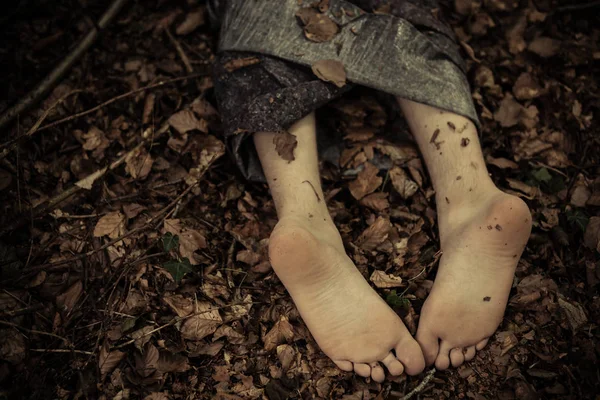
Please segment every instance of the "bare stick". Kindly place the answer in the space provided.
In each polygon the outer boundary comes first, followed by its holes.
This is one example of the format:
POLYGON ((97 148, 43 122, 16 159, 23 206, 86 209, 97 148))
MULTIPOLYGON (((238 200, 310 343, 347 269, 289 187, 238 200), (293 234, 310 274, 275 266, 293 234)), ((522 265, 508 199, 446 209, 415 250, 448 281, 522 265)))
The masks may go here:
POLYGON ((172 83, 207 75, 207 70, 205 72, 172 79, 163 81, 134 90, 128 92, 115 97, 92 108, 65 118, 59 120, 43 126, 37 130, 40 131, 47 129, 72 120, 76 119, 94 112, 115 102, 142 92, 172 83))
MULTIPOLYGON (((421 392, 431 380, 435 374, 436 370, 437 369, 433 368, 427 374, 420 384, 416 387, 413 390, 399 400, 409 400, 415 395, 421 392)), ((392 394, 396 396, 400 396, 403 395, 399 392, 393 391, 389 394, 392 394)))
POLYGON ((89 355, 94 355, 94 353, 93 352, 78 350, 72 349, 74 350, 66 349, 31 349, 29 350, 34 352, 49 353, 71 353, 89 355))
POLYGON ((70 341, 69 340, 65 338, 52 333, 25 328, 17 324, 16 324, 9 322, 0 320, 0 325, 10 326, 33 334, 36 334, 48 336, 56 338, 64 342, 69 345, 71 345, 70 341))
POLYGON ((166 29, 166 33, 169 39, 175 48, 178 54, 185 66, 187 72, 189 73, 193 73, 193 68, 188 57, 187 56, 179 42, 175 39, 169 30, 170 29, 166 29))
POLYGON ((102 16, 98 22, 83 39, 41 82, 14 106, 9 109, 0 116, 0 130, 4 127, 27 109, 37 102, 49 91, 53 88, 60 79, 85 52, 93 43, 99 34, 98 26, 101 29, 105 28, 118 13, 127 0, 114 0, 102 16))

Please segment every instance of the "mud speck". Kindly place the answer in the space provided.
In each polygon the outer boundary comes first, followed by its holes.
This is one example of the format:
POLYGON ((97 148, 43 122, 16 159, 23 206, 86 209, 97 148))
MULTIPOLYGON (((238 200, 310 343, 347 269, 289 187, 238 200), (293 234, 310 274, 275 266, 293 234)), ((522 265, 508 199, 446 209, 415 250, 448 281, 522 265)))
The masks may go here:
POLYGON ((487 296, 483 298, 484 303, 485 302, 489 302, 491 299, 491 297, 489 296, 487 296))

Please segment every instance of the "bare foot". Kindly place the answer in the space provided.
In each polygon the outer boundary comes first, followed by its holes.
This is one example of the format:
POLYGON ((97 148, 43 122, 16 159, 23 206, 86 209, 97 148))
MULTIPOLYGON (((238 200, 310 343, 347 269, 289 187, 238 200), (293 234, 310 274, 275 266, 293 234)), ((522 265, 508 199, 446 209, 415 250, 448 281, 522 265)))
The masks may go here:
POLYGON ((269 252, 272 266, 292 297, 304 321, 323 352, 334 361, 339 368, 345 371, 354 371, 359 375, 365 377, 371 376, 373 380, 381 382, 385 379, 384 364, 392 376, 405 372, 410 375, 418 374, 426 367, 421 350, 400 319, 368 284, 345 253, 340 235, 331 222, 324 222, 319 227, 312 222, 290 218, 282 218, 271 235, 269 252))
POLYGON ((495 189, 475 204, 457 209, 448 208, 439 216, 442 256, 433 288, 422 310, 417 336, 428 365, 435 363, 436 368, 444 370, 451 365, 456 367, 473 358, 477 350, 481 350, 502 321, 517 264, 531 232, 531 216, 527 205, 520 199, 495 189))

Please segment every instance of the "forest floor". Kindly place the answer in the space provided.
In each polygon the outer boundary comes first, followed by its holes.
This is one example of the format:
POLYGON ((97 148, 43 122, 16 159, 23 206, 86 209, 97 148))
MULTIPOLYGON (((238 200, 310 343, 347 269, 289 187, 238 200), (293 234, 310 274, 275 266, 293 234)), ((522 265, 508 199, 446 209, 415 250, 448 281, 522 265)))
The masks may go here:
MULTIPOLYGON (((290 298, 270 267, 267 255, 268 238, 277 216, 266 186, 246 182, 225 152, 210 70, 216 42, 201 0, 130 2, 47 97, 2 133, 0 144, 0 274, 0 398, 61 399, 254 399, 261 398, 400 399, 424 381, 414 399, 599 399, 600 390, 600 261, 600 87, 600 8, 571 2, 494 0, 458 0, 446 12, 463 47, 473 94, 483 126, 482 143, 491 176, 499 187, 524 199, 532 210, 534 225, 531 239, 518 266, 505 318, 488 346, 460 368, 386 380, 382 385, 339 370, 319 351, 290 298), (17 150, 5 151, 18 136, 17 150)), ((354 263, 415 333, 421 307, 434 279, 439 252, 433 190, 414 143, 385 141, 378 134, 407 135, 375 97, 359 90, 328 106, 329 127, 347 138, 339 167, 322 162, 323 185, 328 205, 354 263), (371 177, 357 172, 372 158, 387 159, 388 168, 371 177)), ((0 19, 1 111, 20 99, 62 59, 110 3, 106 1, 53 1, 19 2, 0 19)))

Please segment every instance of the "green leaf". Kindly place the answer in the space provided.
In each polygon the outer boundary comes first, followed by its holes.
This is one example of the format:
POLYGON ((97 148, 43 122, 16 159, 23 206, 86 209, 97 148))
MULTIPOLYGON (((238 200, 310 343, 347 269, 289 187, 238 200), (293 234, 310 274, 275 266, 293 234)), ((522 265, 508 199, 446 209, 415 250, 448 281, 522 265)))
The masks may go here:
POLYGON ((396 290, 392 290, 387 294, 386 298, 386 302, 393 308, 401 307, 402 308, 406 308, 410 305, 410 301, 407 299, 397 294, 396 290))
POLYGON ((171 232, 167 232, 163 237, 162 239, 164 251, 167 252, 171 251, 173 249, 178 247, 179 243, 179 238, 177 235, 173 235, 171 232))
POLYGON ((566 211, 567 220, 571 226, 577 228, 581 230, 581 232, 585 232, 587 225, 589 221, 589 217, 583 212, 579 210, 570 210, 572 209, 566 211))
POLYGON ((192 272, 193 270, 188 258, 184 258, 181 260, 170 260, 163 264, 163 268, 164 268, 171 274, 174 279, 176 283, 179 283, 186 273, 192 272))
POLYGON ((546 168, 541 168, 537 170, 533 170, 531 173, 532 177, 538 182, 548 182, 552 179, 552 175, 550 174, 546 168))

